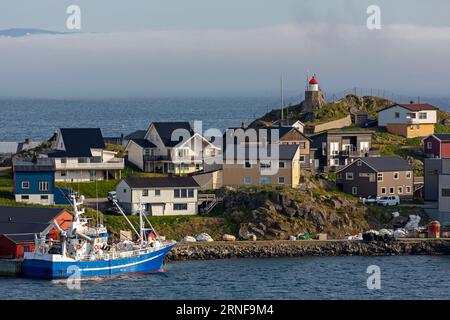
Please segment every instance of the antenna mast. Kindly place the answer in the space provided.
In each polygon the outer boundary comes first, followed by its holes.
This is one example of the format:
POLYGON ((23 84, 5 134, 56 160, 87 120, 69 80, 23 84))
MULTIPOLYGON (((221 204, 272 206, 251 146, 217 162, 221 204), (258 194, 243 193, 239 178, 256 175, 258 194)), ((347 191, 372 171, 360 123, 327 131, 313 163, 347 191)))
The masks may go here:
POLYGON ((284 100, 283 83, 283 79, 281 75, 280 78, 280 91, 281 97, 280 95, 281 102, 280 100, 281 104, 281 120, 284 120, 284 100))

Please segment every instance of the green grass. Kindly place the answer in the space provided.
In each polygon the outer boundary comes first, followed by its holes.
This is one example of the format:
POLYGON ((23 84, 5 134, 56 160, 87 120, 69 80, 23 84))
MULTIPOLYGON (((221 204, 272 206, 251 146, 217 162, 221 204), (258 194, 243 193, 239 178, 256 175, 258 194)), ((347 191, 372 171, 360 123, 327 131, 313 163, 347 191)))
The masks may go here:
POLYGON ((116 179, 110 180, 105 180, 90 182, 85 182, 65 183, 63 182, 57 183, 57 186, 73 190, 86 197, 87 198, 103 198, 107 197, 108 192, 114 191, 117 184, 120 180, 116 179))

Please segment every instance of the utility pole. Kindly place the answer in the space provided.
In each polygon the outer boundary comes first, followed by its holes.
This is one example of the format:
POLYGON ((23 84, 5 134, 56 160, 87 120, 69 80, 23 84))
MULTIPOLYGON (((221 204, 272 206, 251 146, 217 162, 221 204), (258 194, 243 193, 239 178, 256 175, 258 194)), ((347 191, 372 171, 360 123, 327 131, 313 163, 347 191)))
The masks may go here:
POLYGON ((280 100, 281 106, 281 120, 284 120, 284 101, 283 84, 283 79, 281 75, 280 78, 280 94, 281 94, 280 98, 281 102, 280 100))

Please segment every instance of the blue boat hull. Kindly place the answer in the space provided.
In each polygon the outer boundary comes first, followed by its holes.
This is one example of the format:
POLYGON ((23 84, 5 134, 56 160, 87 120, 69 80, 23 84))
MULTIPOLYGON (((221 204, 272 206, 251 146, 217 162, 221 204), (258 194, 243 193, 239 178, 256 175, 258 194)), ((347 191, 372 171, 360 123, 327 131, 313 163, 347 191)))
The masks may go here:
POLYGON ((83 277, 92 277, 117 275, 148 273, 161 271, 163 267, 164 259, 173 246, 171 245, 153 252, 130 258, 125 258, 113 260, 93 261, 71 262, 60 262, 32 259, 25 259, 23 265, 22 271, 24 276, 29 278, 58 279, 78 276, 83 277))

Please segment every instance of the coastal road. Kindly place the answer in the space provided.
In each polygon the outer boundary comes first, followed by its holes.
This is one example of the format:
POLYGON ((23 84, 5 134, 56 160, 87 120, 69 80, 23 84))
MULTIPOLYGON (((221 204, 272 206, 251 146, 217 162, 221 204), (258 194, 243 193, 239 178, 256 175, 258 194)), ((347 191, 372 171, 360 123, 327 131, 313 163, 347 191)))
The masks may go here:
POLYGON ((88 207, 95 209, 97 209, 97 203, 99 211, 104 212, 108 209, 108 208, 113 206, 108 200, 107 198, 87 198, 84 200, 84 204, 88 207))

